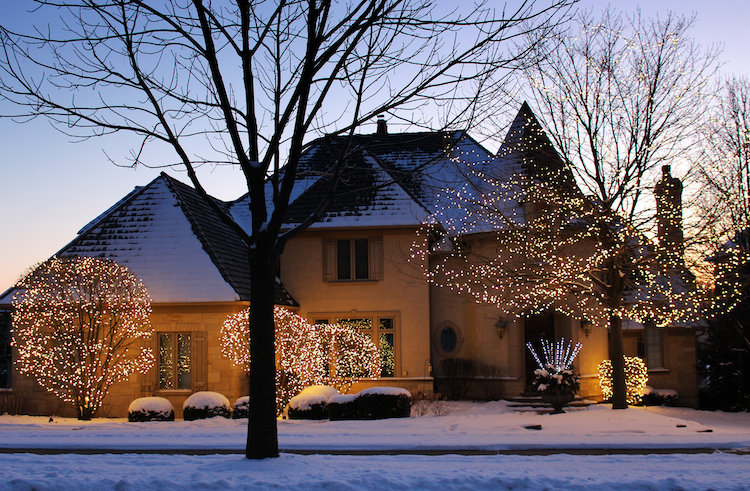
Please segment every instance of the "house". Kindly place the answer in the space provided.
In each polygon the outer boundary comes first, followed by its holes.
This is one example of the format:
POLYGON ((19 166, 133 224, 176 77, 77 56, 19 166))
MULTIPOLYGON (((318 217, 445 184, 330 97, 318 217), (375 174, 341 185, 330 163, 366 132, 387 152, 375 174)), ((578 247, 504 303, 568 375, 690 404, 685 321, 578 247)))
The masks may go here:
MULTIPOLYGON (((321 218, 287 244, 281 262, 275 301, 315 323, 335 322, 352 325, 371 335, 374 343, 394 352, 392 365, 384 367, 381 379, 362 380, 352 390, 374 385, 398 385, 415 393, 444 391, 443 359, 461 357, 488 368, 481 382, 507 397, 519 394, 529 386, 535 365, 526 348, 526 342, 540 337, 567 339, 584 344, 577 360, 583 397, 601 399, 596 366, 608 356, 608 331, 553 311, 511 319, 502 317, 495 306, 470 300, 459 292, 427 283, 424 272, 437 257, 450 252, 450 239, 432 236, 426 225, 463 224, 461 239, 499 255, 503 253, 481 229, 489 224, 470 224, 465 213, 444 190, 472 186, 480 190, 482 172, 500 176, 521 170, 536 180, 564 166, 528 105, 523 104, 497 156, 490 153, 464 132, 388 133, 385 120, 378 121, 377 133, 347 137, 323 137, 311 143, 300 164, 300 174, 287 216, 289 226, 302 222, 315 208, 326 189, 329 164, 343 152, 349 156, 340 190, 352 190, 330 204, 321 218)), ((220 353, 219 332, 225 316, 249 307, 249 283, 246 246, 191 187, 163 174, 147 185, 137 188, 82 229, 77 237, 57 254, 107 257, 128 267, 145 282, 152 299, 154 334, 148 342, 158 355, 157 366, 145 375, 135 374, 112 388, 100 415, 123 417, 132 399, 153 394, 170 398, 180 418, 182 403, 190 393, 201 390, 219 391, 231 400, 246 394, 244 374, 220 353), (189 352, 190 377, 181 379, 158 368, 182 350, 189 352)), ((679 326, 660 331, 656 337, 640 325, 626 334, 628 354, 643 354, 654 373, 667 374, 662 388, 677 388, 682 403, 696 406, 695 332, 679 326)), ((0 372, 0 382, 6 385, 0 397, 32 414, 61 414, 64 406, 23 375, 0 372)), ((248 196, 232 202, 215 201, 243 227, 249 227, 248 196)), ((8 336, 11 291, 0 298, 2 335, 8 336)), ((532 209, 529 204, 510 200, 505 205, 516 211, 519 224, 532 209)), ((576 187, 572 177, 563 173, 558 185, 576 187)), ((0 367, 11 367, 7 354, 0 367)))

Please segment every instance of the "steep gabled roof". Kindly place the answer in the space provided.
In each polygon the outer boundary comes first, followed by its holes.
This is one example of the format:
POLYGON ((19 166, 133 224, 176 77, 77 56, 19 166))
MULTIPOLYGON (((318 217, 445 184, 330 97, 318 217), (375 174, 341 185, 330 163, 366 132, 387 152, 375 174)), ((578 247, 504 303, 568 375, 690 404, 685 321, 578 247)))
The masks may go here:
MULTIPOLYGON (((154 181, 132 193, 84 228, 77 238, 60 251, 58 255, 82 255, 110 258, 128 267, 145 282, 154 303, 250 300, 250 281, 248 263, 248 248, 203 200, 194 189, 162 173, 154 181)), ((277 304, 297 305, 291 296, 279 285, 277 289, 277 304)), ((228 204, 215 199, 217 205, 227 211, 228 204)))
POLYGON ((516 169, 535 179, 545 181, 555 181, 574 192, 578 189, 571 171, 558 154, 544 130, 528 104, 524 102, 516 116, 497 155, 498 160, 503 161, 507 165, 516 169))

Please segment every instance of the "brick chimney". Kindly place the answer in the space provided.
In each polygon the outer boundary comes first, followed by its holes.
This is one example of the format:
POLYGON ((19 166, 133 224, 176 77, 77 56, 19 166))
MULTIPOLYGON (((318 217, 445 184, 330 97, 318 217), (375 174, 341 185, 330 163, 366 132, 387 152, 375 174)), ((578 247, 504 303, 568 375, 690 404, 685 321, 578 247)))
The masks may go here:
POLYGON ((667 267, 684 267, 684 239, 682 225, 682 196, 683 186, 680 179, 671 176, 671 165, 663 165, 662 169, 663 175, 654 188, 657 208, 657 230, 659 250, 667 267))
POLYGON ((387 124, 384 115, 378 115, 377 118, 377 127, 376 134, 388 134, 387 124))

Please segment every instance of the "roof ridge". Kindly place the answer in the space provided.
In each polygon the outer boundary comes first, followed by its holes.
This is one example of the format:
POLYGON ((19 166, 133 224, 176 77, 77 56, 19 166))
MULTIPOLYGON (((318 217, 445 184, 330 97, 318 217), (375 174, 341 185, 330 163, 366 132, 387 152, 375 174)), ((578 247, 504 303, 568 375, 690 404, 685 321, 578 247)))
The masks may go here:
MULTIPOLYGON (((227 284, 236 292, 240 299, 249 300, 249 298, 244 298, 250 293, 245 294, 239 290, 234 277, 229 272, 221 259, 219 253, 209 238, 210 232, 205 229, 194 214, 194 210, 188 205, 185 193, 194 193, 198 194, 197 198, 200 202, 208 207, 203 198, 195 189, 180 181, 165 174, 167 178, 166 183, 169 189, 179 204, 184 215, 190 224, 194 234, 200 242, 202 247, 227 284)), ((223 202, 209 195, 209 198, 223 203, 223 202)))

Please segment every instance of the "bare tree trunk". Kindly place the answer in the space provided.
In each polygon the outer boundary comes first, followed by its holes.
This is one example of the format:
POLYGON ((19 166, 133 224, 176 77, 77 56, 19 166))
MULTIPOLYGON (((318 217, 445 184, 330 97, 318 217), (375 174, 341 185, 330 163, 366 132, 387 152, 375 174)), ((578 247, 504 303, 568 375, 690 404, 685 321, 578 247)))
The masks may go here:
POLYGON ((624 357, 622 325, 622 319, 614 314, 610 314, 610 356, 612 367, 612 376, 613 390, 612 401, 613 409, 627 409, 628 405, 627 401, 624 364, 624 357))
POLYGON ((251 370, 249 376, 249 392, 250 398, 246 457, 250 459, 259 459, 279 456, 278 448, 276 418, 275 351, 274 302, 274 285, 278 262, 274 259, 277 255, 273 251, 260 249, 263 247, 260 243, 258 249, 250 250, 251 292, 250 324, 251 342, 251 370))

